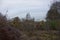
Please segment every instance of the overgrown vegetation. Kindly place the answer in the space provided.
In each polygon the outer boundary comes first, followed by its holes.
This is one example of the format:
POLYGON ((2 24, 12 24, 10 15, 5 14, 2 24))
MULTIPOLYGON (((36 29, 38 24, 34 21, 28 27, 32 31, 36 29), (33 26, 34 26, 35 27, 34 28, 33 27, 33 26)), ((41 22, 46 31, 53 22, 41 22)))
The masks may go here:
MULTIPOLYGON (((60 14, 59 9, 60 11, 59 7, 60 8, 60 1, 59 3, 58 1, 57 4, 59 4, 59 5, 57 5, 56 4, 56 3, 54 3, 52 5, 50 9, 47 14, 46 21, 42 21, 38 22, 33 20, 30 20, 26 19, 21 21, 19 17, 16 17, 10 20, 7 20, 6 16, 2 15, 2 13, 0 13, 0 40, 60 40, 59 36, 60 38, 60 14)), ((27 18, 28 18, 28 17, 27 16, 27 18)))

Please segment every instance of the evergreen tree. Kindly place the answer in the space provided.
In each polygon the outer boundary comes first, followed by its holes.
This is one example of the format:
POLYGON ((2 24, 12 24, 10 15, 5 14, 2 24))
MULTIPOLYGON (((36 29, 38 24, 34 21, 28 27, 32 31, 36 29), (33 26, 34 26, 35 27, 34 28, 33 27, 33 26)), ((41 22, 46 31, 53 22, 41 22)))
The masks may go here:
POLYGON ((49 20, 59 20, 60 18, 60 11, 59 13, 60 9, 59 10, 60 6, 60 2, 57 2, 53 3, 49 11, 48 11, 46 19, 49 20), (59 4, 59 5, 58 6, 58 4, 59 4))
POLYGON ((53 3, 49 11, 48 11, 46 19, 48 24, 51 30, 52 29, 59 29, 60 27, 59 23, 60 25, 60 2, 56 2, 54 3, 53 3))

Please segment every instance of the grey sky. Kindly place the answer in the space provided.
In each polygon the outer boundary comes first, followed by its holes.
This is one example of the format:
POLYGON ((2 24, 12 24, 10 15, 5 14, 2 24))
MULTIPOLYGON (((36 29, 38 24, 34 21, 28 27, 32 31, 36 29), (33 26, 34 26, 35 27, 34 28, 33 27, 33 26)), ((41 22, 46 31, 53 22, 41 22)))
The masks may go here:
POLYGON ((11 17, 19 16, 20 18, 24 18, 29 11, 32 17, 35 17, 36 20, 40 19, 38 20, 43 20, 46 16, 47 11, 48 11, 50 6, 52 2, 52 0, 0 0, 0 13, 1 11, 4 15, 7 9, 8 11, 8 17, 13 18, 11 17))

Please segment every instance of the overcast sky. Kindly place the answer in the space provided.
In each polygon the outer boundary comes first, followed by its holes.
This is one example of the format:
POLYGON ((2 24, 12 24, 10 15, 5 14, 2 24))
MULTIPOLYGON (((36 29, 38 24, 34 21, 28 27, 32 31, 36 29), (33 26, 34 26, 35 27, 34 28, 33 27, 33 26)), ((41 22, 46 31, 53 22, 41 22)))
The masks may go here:
POLYGON ((33 18, 34 16, 36 20, 43 20, 46 16, 47 12, 49 9, 52 2, 52 0, 0 0, 0 12, 3 12, 1 13, 6 14, 6 10, 8 10, 8 17, 12 18, 16 16, 19 16, 20 18, 24 18, 28 12, 30 13, 33 18))

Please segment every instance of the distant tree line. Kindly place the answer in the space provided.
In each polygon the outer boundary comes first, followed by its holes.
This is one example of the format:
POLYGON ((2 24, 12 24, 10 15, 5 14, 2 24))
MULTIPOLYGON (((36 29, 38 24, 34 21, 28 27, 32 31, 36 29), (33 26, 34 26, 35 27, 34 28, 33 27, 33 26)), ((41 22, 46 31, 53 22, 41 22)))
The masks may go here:
POLYGON ((16 17, 10 20, 7 20, 6 16, 3 16, 2 13, 0 13, 0 20, 1 22, 0 23, 2 26, 5 26, 7 24, 11 26, 20 29, 20 30, 58 30, 60 28, 60 2, 56 2, 51 5, 50 10, 47 13, 46 21, 44 21, 43 20, 38 22, 33 20, 35 20, 30 18, 30 15, 29 14, 26 16, 26 19, 25 19, 21 21, 21 19, 19 17, 16 17), (31 19, 31 20, 30 19, 31 19), (3 23, 3 24, 2 24, 3 23))

